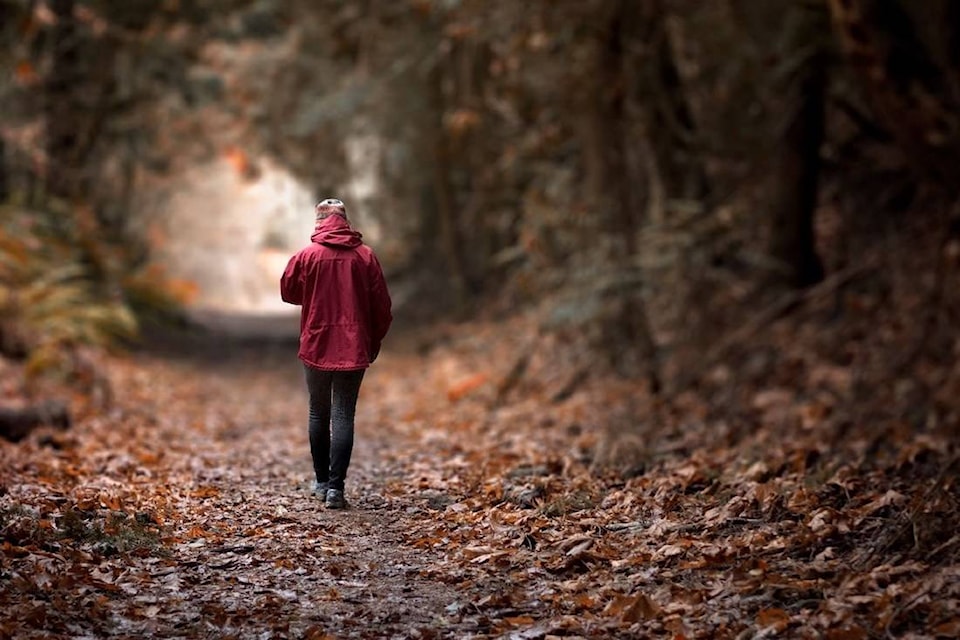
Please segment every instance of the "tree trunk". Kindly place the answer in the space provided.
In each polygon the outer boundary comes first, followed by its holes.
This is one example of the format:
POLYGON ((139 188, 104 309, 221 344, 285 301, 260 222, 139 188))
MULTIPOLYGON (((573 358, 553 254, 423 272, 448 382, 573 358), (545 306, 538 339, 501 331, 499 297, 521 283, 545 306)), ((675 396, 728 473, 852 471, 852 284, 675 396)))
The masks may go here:
POLYGON ((443 61, 438 61, 431 72, 431 76, 428 80, 432 94, 432 106, 435 112, 436 118, 432 143, 433 149, 433 185, 438 227, 438 239, 453 291, 457 308, 462 310, 467 302, 469 286, 462 256, 462 246, 453 187, 450 176, 452 158, 451 150, 444 127, 444 115, 446 111, 446 102, 443 89, 443 61))
POLYGON ((10 194, 10 190, 8 170, 8 161, 6 155, 6 145, 4 139, 0 136, 0 204, 5 203, 9 198, 10 194))
MULTIPOLYGON (((7 153, 6 142, 0 133, 0 204, 4 203, 9 199, 11 190, 10 181, 11 160, 7 158, 7 153)), ((13 38, 13 34, 8 34, 6 29, 3 26, 15 24, 16 12, 14 7, 4 2, 0 1, 0 34, 0 45, 7 47, 10 46, 7 42, 8 38, 13 38)))
POLYGON ((78 126, 73 93, 81 77, 78 37, 74 15, 75 0, 51 0, 50 5, 56 20, 51 32, 52 64, 45 86, 45 109, 47 133, 46 147, 48 160, 47 189, 50 194, 68 199, 77 194, 78 176, 75 154, 78 141, 78 126))
POLYGON ((825 9, 795 2, 792 6, 785 35, 784 60, 800 59, 795 72, 788 81, 785 102, 786 118, 781 136, 775 170, 775 200, 773 204, 769 246, 769 254, 778 263, 780 279, 792 287, 802 288, 822 281, 824 274, 822 263, 816 251, 814 226, 820 174, 820 147, 825 133, 825 97, 827 80, 826 51, 816 44, 827 23, 825 9))
POLYGON ((663 186, 666 199, 703 200, 709 195, 709 183, 696 141, 697 131, 678 70, 666 23, 666 16, 661 0, 643 0, 631 3, 626 9, 624 26, 640 36, 630 40, 628 55, 625 60, 628 64, 627 71, 641 78, 640 89, 644 98, 641 102, 645 113, 647 135, 656 161, 658 174, 663 186))
MULTIPOLYGON (((611 12, 603 16, 603 27, 591 43, 591 64, 585 74, 585 86, 580 94, 584 100, 579 110, 582 114, 581 132, 587 185, 593 207, 601 219, 601 237, 606 246, 598 247, 598 257, 606 260, 617 273, 627 275, 626 281, 635 281, 637 237, 647 203, 648 180, 639 155, 634 152, 643 126, 630 115, 638 111, 630 79, 635 72, 630 52, 636 43, 636 5, 630 0, 622 0, 614 5, 611 12)), ((639 285, 635 283, 624 286, 610 285, 605 292, 604 316, 600 318, 602 346, 615 368, 624 373, 631 373, 639 367, 648 379, 651 389, 659 391, 660 383, 655 347, 639 285)))

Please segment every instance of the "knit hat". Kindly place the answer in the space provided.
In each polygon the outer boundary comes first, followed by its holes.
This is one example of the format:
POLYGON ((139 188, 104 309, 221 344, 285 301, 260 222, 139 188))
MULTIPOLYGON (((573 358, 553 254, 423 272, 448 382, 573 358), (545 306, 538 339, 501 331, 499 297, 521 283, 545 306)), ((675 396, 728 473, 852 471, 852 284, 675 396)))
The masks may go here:
POLYGON ((327 198, 316 204, 315 209, 316 215, 318 219, 325 218, 332 214, 337 214, 345 218, 347 217, 344 203, 341 200, 333 198, 327 198))

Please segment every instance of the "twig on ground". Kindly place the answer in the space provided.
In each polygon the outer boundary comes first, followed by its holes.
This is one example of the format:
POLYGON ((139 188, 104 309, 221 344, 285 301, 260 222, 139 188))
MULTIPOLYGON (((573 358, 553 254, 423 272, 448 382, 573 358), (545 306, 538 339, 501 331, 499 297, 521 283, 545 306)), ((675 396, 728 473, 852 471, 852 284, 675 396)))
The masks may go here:
POLYGON ((906 534, 908 528, 913 529, 914 544, 917 544, 918 537, 916 533, 916 517, 920 510, 927 506, 932 495, 941 485, 950 470, 960 461, 960 454, 956 454, 945 463, 932 484, 914 504, 910 510, 900 515, 899 521, 892 532, 881 545, 875 546, 864 553, 856 565, 862 568, 874 557, 885 552, 906 534))

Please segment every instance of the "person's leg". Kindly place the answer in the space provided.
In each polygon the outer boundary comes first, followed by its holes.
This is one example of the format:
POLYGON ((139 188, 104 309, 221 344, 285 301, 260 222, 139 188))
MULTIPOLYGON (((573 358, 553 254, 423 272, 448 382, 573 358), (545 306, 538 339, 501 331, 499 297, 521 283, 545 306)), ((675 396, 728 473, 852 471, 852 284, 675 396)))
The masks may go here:
POLYGON ((332 405, 329 486, 331 490, 343 491, 346 476, 352 454, 356 406, 361 384, 365 370, 336 372, 333 377, 332 390, 332 405))
POLYGON ((332 372, 321 371, 305 365, 305 374, 309 397, 308 426, 309 439, 312 459, 317 485, 322 485, 329 482, 331 436, 330 432, 332 372))

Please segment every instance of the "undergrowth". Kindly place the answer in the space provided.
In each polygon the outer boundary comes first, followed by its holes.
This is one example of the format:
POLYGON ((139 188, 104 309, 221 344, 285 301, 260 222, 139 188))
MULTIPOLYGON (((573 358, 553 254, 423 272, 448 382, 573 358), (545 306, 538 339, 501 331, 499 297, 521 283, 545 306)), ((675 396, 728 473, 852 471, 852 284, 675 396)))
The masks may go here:
POLYGON ((136 514, 132 516, 122 511, 111 511, 106 513, 88 512, 70 507, 57 514, 42 516, 36 511, 18 504, 0 507, 0 539, 4 544, 24 548, 35 547, 45 549, 57 549, 60 543, 79 546, 104 556, 123 554, 152 555, 163 555, 161 533, 148 514, 136 514))

